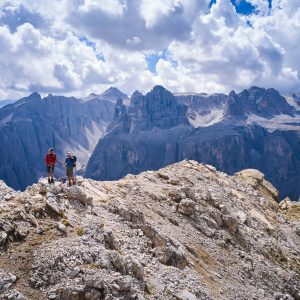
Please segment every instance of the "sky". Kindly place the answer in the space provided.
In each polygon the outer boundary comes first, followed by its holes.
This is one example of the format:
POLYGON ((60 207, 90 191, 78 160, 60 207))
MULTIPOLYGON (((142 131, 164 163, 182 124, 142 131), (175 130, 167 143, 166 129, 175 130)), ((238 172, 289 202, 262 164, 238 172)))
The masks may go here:
POLYGON ((115 86, 129 95, 136 90, 144 92, 159 84, 174 92, 221 92, 240 91, 251 86, 274 87, 284 94, 291 92, 300 92, 300 0, 91 0, 0 0, 0 100, 20 98, 32 92, 36 91, 44 95, 48 93, 84 97, 91 93, 100 93, 111 86, 115 86))

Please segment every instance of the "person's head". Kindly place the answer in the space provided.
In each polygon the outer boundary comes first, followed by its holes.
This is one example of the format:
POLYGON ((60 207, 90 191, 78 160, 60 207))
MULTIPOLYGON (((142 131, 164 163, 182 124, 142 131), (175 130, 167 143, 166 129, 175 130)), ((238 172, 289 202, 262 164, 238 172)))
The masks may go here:
POLYGON ((69 159, 71 156, 71 152, 67 152, 66 155, 69 159))
POLYGON ((53 148, 49 148, 48 152, 51 153, 55 152, 54 151, 54 149, 53 148))

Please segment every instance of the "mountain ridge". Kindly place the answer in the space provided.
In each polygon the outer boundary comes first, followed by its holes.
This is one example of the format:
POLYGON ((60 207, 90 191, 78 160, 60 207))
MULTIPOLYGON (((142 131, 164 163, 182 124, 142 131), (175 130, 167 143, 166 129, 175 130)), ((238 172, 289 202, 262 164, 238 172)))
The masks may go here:
POLYGON ((86 171, 86 176, 100 180, 108 179, 113 180, 119 179, 129 173, 135 174, 149 169, 155 170, 168 164, 185 159, 190 159, 215 165, 219 169, 232 174, 240 169, 254 167, 262 170, 275 185, 280 189, 282 197, 288 195, 294 199, 299 199, 300 191, 294 184, 299 179, 300 161, 297 154, 300 149, 299 137, 297 133, 300 128, 300 122, 295 115, 297 110, 273 89, 266 89, 253 87, 238 94, 204 96, 175 96, 161 86, 156 86, 149 92, 145 96, 138 92, 132 96, 130 106, 122 106, 122 119, 115 118, 112 124, 115 131, 109 132, 100 140, 89 160, 86 171), (206 119, 209 123, 204 126, 199 126, 198 119, 203 119, 213 112, 218 112, 213 114, 217 119, 206 119), (295 120, 295 124, 287 124, 287 120, 295 120), (293 139, 298 142, 291 142, 293 139))
MULTIPOLYGON (((2 148, 2 165, 0 169, 0 177, 14 187, 23 189, 44 173, 43 157, 48 148, 54 146, 59 149, 58 154, 61 159, 66 151, 72 151, 78 158, 78 166, 82 174, 100 179, 117 179, 129 173, 135 174, 148 169, 158 169, 163 166, 188 158, 215 165, 219 169, 231 173, 243 168, 255 167, 262 170, 271 181, 280 189, 282 197, 288 195, 294 199, 300 198, 296 183, 299 178, 299 154, 300 106, 299 95, 292 94, 284 98, 275 90, 256 87, 229 95, 221 94, 210 94, 175 95, 161 86, 156 86, 144 95, 138 91, 134 92, 130 98, 121 99, 123 93, 115 88, 110 88, 101 94, 112 94, 112 99, 106 99, 99 94, 92 94, 86 99, 49 95, 43 98, 38 94, 32 94, 0 110, 0 138, 5 142, 2 148), (15 162, 15 172, 8 167, 15 162), (10 141, 14 146, 15 151, 10 151, 10 141), (24 132, 23 128, 28 128, 31 136, 24 132), (121 93, 121 97, 115 96, 121 93)), ((63 175, 63 170, 57 167, 57 176, 63 175)))

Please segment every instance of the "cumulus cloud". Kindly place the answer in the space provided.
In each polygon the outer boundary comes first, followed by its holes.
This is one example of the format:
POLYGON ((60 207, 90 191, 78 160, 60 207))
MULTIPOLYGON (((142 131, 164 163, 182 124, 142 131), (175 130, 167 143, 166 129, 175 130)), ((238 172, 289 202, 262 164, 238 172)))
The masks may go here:
POLYGON ((94 0, 86 0, 79 6, 79 10, 88 13, 94 10, 99 10, 110 15, 116 16, 117 17, 121 17, 124 13, 127 8, 126 2, 118 0, 104 0, 100 1, 94 0))
MULTIPOLYGON (((180 91, 213 91, 224 92, 233 89, 239 90, 254 85, 278 88, 283 93, 299 90, 299 62, 297 58, 296 43, 299 43, 299 22, 300 4, 292 3, 284 0, 273 3, 275 9, 268 15, 257 13, 248 17, 237 14, 229 0, 218 0, 216 4, 212 6, 210 14, 201 14, 193 24, 192 38, 184 42, 172 42, 169 47, 173 59, 177 62, 176 70, 180 91), (184 78, 188 76, 191 80, 187 83, 184 78)), ((157 74, 161 81, 168 85, 168 81, 164 77, 168 74, 159 68, 157 74)), ((254 1, 257 9, 262 9, 262 3, 254 1)))
MULTIPOLYGON (((166 47, 174 40, 185 40, 189 38, 191 31, 193 21, 197 15, 204 11, 208 10, 209 0, 198 1, 194 0, 157 0, 153 1, 143 0, 132 0, 130 1, 115 1, 122 11, 122 15, 113 14, 109 14, 98 5, 91 9, 79 10, 75 8, 71 10, 67 20, 75 29, 93 39, 101 40, 119 48, 126 48, 134 51, 139 50, 143 51, 152 50, 158 50, 166 47), (139 43, 127 43, 134 37, 139 37, 139 43)), ((83 5, 86 6, 87 0, 85 0, 83 5)), ((101 1, 96 2, 101 4, 101 1)))
POLYGON ((67 33, 64 39, 59 40, 42 34, 41 31, 35 28, 30 23, 25 23, 17 28, 16 32, 10 32, 7 26, 0 26, 0 45, 2 52, 0 58, 1 71, 0 74, 1 89, 7 93, 6 98, 17 96, 25 91, 30 92, 34 89, 43 92, 57 92, 66 93, 79 90, 84 90, 87 85, 107 83, 108 79, 112 72, 102 61, 96 59, 94 50, 80 42, 78 38, 71 33, 67 33), (94 72, 94 76, 89 75, 94 72))
POLYGON ((45 93, 56 93, 83 96, 90 92, 99 92, 113 84, 128 93, 138 89, 144 92, 156 84, 162 84, 173 91, 227 92, 233 89, 239 90, 254 85, 276 88, 283 92, 300 92, 300 64, 298 46, 300 42, 300 2, 296 0, 272 0, 272 9, 267 0, 248 0, 255 8, 254 13, 248 16, 237 13, 236 9, 230 0, 217 0, 210 6, 210 0, 88 0, 33 1, 29 0, 0 0, 0 98, 16 98, 34 90, 45 93), (150 57, 156 57, 150 70, 146 59, 150 57), (161 50, 165 51, 166 55, 160 55, 161 50))

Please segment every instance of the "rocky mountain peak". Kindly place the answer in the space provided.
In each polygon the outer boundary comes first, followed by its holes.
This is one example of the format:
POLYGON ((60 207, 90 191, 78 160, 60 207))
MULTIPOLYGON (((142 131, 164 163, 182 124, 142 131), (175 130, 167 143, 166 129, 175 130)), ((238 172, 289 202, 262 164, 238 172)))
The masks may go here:
POLYGON ((229 97, 235 97, 236 96, 236 92, 233 90, 229 93, 229 97))
POLYGON ((111 100, 115 100, 115 101, 119 99, 127 99, 128 97, 127 95, 122 92, 118 89, 114 87, 111 87, 99 95, 103 98, 105 98, 111 100))
MULTIPOLYGON (((173 94, 161 86, 156 86, 149 92, 145 96, 138 91, 135 91, 131 97, 130 106, 126 108, 130 118, 125 119, 132 124, 125 127, 134 131, 143 130, 149 130, 154 127, 164 129, 180 125, 181 124, 188 125, 188 120, 186 116, 187 107, 177 101, 173 94)), ((123 122, 124 118, 122 118, 123 122)))
POLYGON ((136 96, 143 96, 143 94, 139 91, 137 90, 136 89, 132 95, 133 97, 136 96))
POLYGON ((173 96, 173 94, 165 88, 164 87, 160 85, 155 85, 157 86, 154 86, 150 92, 148 92, 149 95, 149 93, 153 94, 157 95, 161 95, 165 94, 169 96, 173 96))
POLYGON ((41 96, 38 92, 34 92, 32 93, 28 96, 20 100, 27 101, 33 101, 42 100, 42 97, 41 96))
POLYGON ((206 299, 218 300, 237 299, 297 299, 300 292, 299 288, 300 238, 299 205, 286 199, 278 205, 276 201, 279 192, 266 180, 261 172, 251 169, 242 171, 231 176, 217 171, 214 167, 191 161, 183 161, 155 172, 149 171, 136 176, 129 175, 116 182, 99 182, 78 177, 78 185, 70 187, 59 183, 49 186, 44 178, 21 193, 13 190, 0 181, 0 207, 1 211, 0 234, 0 292, 3 299, 50 299, 54 300, 95 299, 177 299, 181 300, 206 299))
POLYGON ((143 98, 144 96, 140 91, 136 90, 132 95, 130 99, 130 102, 131 106, 136 107, 140 104, 139 103, 143 101, 143 98))
POLYGON ((149 129, 153 127, 156 127, 164 129, 176 126, 181 124, 188 125, 187 115, 186 117, 187 108, 186 106, 178 102, 171 92, 167 90, 161 86, 156 86, 144 96, 141 94, 136 94, 132 99, 131 103, 136 108, 131 111, 135 112, 135 117, 140 124, 142 120, 144 130, 145 129, 149 129))
POLYGON ((275 115, 285 114, 293 116, 294 112, 294 108, 288 104, 287 100, 276 90, 272 88, 267 89, 254 86, 250 88, 243 90, 241 93, 237 94, 235 92, 231 92, 228 99, 225 114, 236 118, 247 118, 248 115, 252 114, 267 118, 269 118, 275 115))

